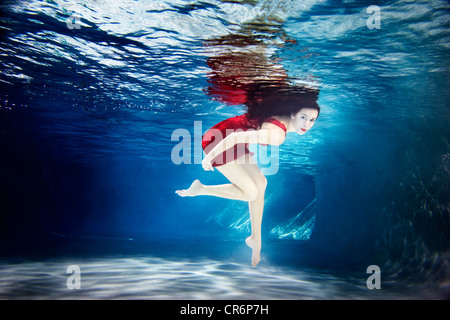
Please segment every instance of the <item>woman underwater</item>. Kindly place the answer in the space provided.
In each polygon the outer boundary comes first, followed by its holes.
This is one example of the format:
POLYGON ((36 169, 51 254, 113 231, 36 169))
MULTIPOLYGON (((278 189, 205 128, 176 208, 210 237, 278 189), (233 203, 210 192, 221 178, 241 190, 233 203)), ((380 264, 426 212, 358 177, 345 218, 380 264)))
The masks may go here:
POLYGON ((320 108, 317 103, 318 90, 304 87, 261 87, 248 93, 246 105, 247 112, 241 115, 224 120, 208 130, 202 137, 202 145, 205 155, 202 164, 204 170, 211 170, 215 168, 229 180, 230 184, 212 185, 205 185, 196 179, 188 189, 175 191, 181 197, 206 195, 248 202, 251 224, 251 235, 244 241, 252 250, 252 266, 256 267, 260 260, 261 242, 261 225, 264 207, 264 197, 267 181, 248 149, 248 144, 259 144, 277 147, 284 142, 287 132, 295 132, 302 136, 313 126, 320 113, 320 108))

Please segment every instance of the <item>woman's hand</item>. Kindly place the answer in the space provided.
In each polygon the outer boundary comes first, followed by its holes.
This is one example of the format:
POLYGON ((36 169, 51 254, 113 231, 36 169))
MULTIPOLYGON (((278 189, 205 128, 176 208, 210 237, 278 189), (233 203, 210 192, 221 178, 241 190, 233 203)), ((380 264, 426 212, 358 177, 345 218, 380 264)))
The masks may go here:
POLYGON ((213 171, 214 169, 212 165, 212 161, 208 156, 204 156, 206 157, 202 160, 202 166, 205 171, 213 171))

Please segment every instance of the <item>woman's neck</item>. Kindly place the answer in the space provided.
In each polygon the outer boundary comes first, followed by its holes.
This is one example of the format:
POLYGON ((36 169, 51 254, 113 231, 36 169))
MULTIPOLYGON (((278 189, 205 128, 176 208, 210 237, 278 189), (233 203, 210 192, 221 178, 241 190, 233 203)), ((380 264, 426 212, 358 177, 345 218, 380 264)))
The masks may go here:
POLYGON ((291 118, 288 116, 273 116, 273 117, 281 122, 286 126, 287 132, 290 132, 295 131, 291 123, 291 118))

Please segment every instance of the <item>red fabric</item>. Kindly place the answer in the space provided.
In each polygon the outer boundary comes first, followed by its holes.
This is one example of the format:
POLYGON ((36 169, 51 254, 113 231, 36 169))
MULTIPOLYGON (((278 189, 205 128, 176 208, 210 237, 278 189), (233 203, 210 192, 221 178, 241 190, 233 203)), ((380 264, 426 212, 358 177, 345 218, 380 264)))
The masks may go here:
POLYGON ((238 105, 245 104, 247 100, 247 90, 243 84, 237 87, 237 83, 239 83, 239 77, 226 77, 215 77, 210 80, 212 84, 207 90, 209 95, 215 98, 215 100, 223 102, 229 105, 238 105))
MULTIPOLYGON (((256 129, 255 123, 248 119, 246 114, 233 117, 222 121, 210 128, 202 137, 202 147, 206 154, 207 154, 222 140, 232 132, 241 131, 246 131, 250 129, 256 129)), ((238 143, 232 148, 227 149, 227 150, 213 159, 212 166, 214 167, 222 165, 237 159, 243 155, 249 153, 252 155, 255 153, 249 151, 247 143, 238 143)), ((269 122, 278 126, 287 132, 286 126, 275 118, 269 118, 264 122, 269 122)))

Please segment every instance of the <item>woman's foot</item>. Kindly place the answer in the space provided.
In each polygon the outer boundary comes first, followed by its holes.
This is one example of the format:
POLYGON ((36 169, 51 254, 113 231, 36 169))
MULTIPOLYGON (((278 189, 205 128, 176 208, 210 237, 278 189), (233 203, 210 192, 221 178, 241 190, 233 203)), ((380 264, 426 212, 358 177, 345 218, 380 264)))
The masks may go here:
POLYGON ((245 241, 248 247, 249 246, 252 250, 252 267, 256 267, 259 262, 260 262, 261 240, 256 240, 251 236, 249 236, 245 241))
POLYGON ((199 192, 203 186, 201 182, 198 179, 194 181, 188 189, 184 190, 179 190, 175 191, 178 195, 183 197, 190 196, 194 196, 199 195, 199 192))

